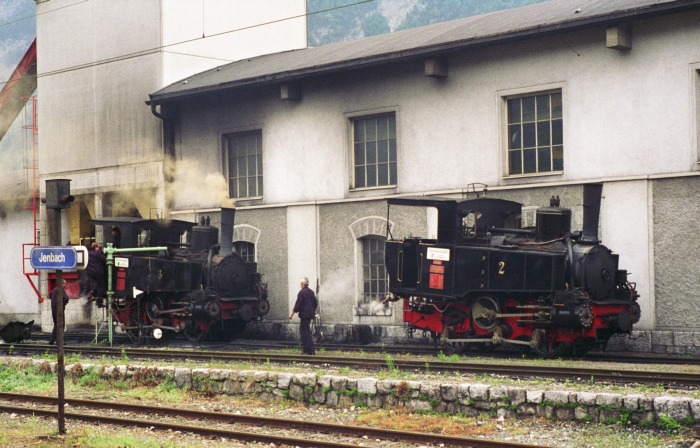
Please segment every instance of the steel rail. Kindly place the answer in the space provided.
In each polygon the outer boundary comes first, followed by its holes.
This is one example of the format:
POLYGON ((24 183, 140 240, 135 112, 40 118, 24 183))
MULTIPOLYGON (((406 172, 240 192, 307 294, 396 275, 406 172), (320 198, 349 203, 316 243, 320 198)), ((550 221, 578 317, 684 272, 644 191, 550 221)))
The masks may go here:
MULTIPOLYGON (((126 347, 103 347, 65 346, 64 353, 95 357, 110 356, 117 359, 124 356, 133 359, 183 360, 209 362, 239 362, 317 365, 329 365, 377 371, 388 368, 390 362, 391 368, 409 372, 443 372, 478 375, 499 375, 517 378, 545 378, 586 382, 634 383, 658 385, 681 388, 700 387, 700 373, 674 372, 666 368, 662 370, 640 370, 598 367, 594 368, 554 366, 549 365, 535 366, 518 363, 485 363, 481 361, 460 360, 455 362, 437 359, 424 360, 340 357, 336 355, 326 355, 320 354, 315 356, 248 352, 230 352, 197 350, 153 349, 126 347)), ((38 354, 55 351, 55 347, 50 346, 14 345, 13 353, 23 353, 38 354)), ((10 351, 5 345, 0 345, 0 351, 10 351)))
MULTIPOLYGON (((369 427, 274 418, 251 415, 223 413, 110 402, 96 400, 70 399, 65 402, 73 407, 81 407, 89 409, 107 409, 149 415, 162 415, 232 424, 238 424, 295 430, 313 433, 331 434, 415 443, 443 444, 447 446, 483 448, 495 448, 516 447, 529 448, 533 445, 468 438, 421 432, 381 429, 369 427)), ((210 428, 196 427, 135 419, 124 419, 119 417, 88 415, 72 411, 65 416, 86 421, 130 426, 153 427, 160 429, 172 429, 206 435, 234 438, 240 440, 263 442, 290 443, 300 446, 318 446, 318 441, 311 442, 305 439, 296 439, 287 437, 210 428)), ((0 392, 0 400, 23 402, 25 406, 21 408, 0 404, 0 411, 54 416, 56 412, 26 407, 27 402, 51 405, 57 404, 57 399, 45 396, 0 392)), ((331 444, 324 441, 323 446, 341 447, 358 446, 341 443, 331 444)))
MULTIPOLYGON (((574 361, 584 361, 608 363, 660 364, 700 365, 700 357, 682 356, 661 356, 652 354, 621 352, 609 352, 592 352, 582 356, 562 356, 562 359, 570 359, 574 361)), ((440 354, 451 355, 450 348, 424 344, 389 345, 377 344, 370 345, 357 343, 326 343, 316 343, 317 350, 338 351, 354 351, 368 353, 435 356, 440 354)), ((193 343, 183 340, 173 341, 181 349, 216 351, 218 347, 231 351, 231 349, 244 350, 299 349, 299 341, 265 340, 261 341, 255 340, 240 339, 233 342, 204 341, 193 343)), ((527 357, 524 359, 543 359, 538 356, 518 350, 505 348, 491 352, 469 351, 456 355, 468 360, 472 354, 480 358, 503 359, 509 359, 527 357)), ((65 336, 66 343, 85 345, 94 345, 95 335, 91 333, 83 335, 72 333, 65 336)), ((138 347, 126 336, 115 336, 127 347, 138 347)), ((32 341, 48 340, 48 335, 32 335, 32 341)), ((173 346, 160 345, 156 342, 150 348, 165 348, 173 346)))

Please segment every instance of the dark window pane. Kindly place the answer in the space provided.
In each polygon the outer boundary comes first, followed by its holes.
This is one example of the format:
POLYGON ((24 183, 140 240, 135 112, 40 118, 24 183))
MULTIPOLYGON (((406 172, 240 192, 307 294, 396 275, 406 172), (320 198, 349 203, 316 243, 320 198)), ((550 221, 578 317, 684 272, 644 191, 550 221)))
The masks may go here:
POLYGON ((508 125, 509 136, 508 143, 508 149, 521 149, 521 125, 519 124, 508 125))
POLYGON ((355 170, 355 185, 357 188, 361 188, 366 186, 365 178, 364 175, 365 171, 364 171, 363 167, 356 167, 355 170))
POLYGON ((355 143, 355 162, 354 160, 355 165, 364 165, 365 163, 365 159, 364 144, 362 143, 355 143))
POLYGON ((391 162, 389 165, 390 174, 389 183, 391 185, 396 185, 397 183, 397 173, 396 162, 391 162))
POLYGON ((377 124, 377 139, 380 140, 384 140, 388 139, 388 121, 387 117, 382 117, 378 119, 377 124))
POLYGON ((549 121, 537 122, 537 145, 538 147, 550 145, 550 124, 549 121))
POLYGON ((551 96, 552 119, 562 118, 562 97, 561 93, 552 93, 551 96))
POLYGON ((366 121, 365 126, 365 135, 366 141, 375 141, 377 138, 376 127, 377 119, 370 119, 366 121))
POLYGON ((523 97, 522 100, 522 122, 526 122, 535 121, 535 97, 523 97))
POLYGON ((376 165, 368 165, 367 168, 367 187, 373 187, 377 186, 377 175, 376 171, 377 171, 376 165))
POLYGON ((563 144, 563 121, 560 119, 552 121, 552 144, 559 145, 563 144))
POLYGON ((256 166, 257 168, 257 157, 253 155, 254 156, 249 156, 247 159, 247 169, 249 174, 252 175, 258 172, 257 171, 256 166))
POLYGON ((376 158, 377 150, 377 143, 373 141, 372 142, 368 142, 366 145, 366 150, 367 164, 375 164, 377 161, 377 156, 376 158))
POLYGON ((363 142, 365 138, 364 137, 364 122, 360 120, 358 120, 354 122, 354 141, 357 142, 363 142))
POLYGON ((378 165, 378 185, 388 185, 389 183, 389 165, 384 163, 378 165))
POLYGON ((563 171, 563 146, 555 146, 552 151, 553 165, 553 170, 558 171, 563 171))
POLYGON ((377 157, 378 157, 377 161, 380 163, 384 163, 389 161, 388 147, 388 143, 386 140, 382 140, 377 142, 377 146, 378 152, 377 157))
POLYGON ((258 176, 258 190, 257 192, 258 196, 262 196, 263 194, 263 176, 258 176))
POLYGON ((507 101, 508 117, 508 124, 517 123, 521 123, 521 111, 520 98, 515 99, 510 99, 507 101))
POLYGON ((248 155, 253 155, 257 154, 258 150, 256 137, 252 136, 249 139, 249 144, 248 149, 249 147, 248 155))
POLYGON ((256 179, 255 177, 251 177, 249 178, 248 179, 248 191, 250 192, 250 196, 257 196, 257 184, 256 179))
POLYGON ((540 95, 536 97, 537 120, 550 120, 550 114, 549 99, 550 95, 546 94, 544 95, 540 95))
POLYGON ((389 160, 392 162, 396 162, 397 160, 396 141, 394 140, 390 140, 389 143, 389 160))
POLYGON ((523 170, 524 174, 535 173, 537 168, 536 159, 536 149, 524 149, 523 152, 523 170))
POLYGON ((531 148, 536 146, 536 128, 535 123, 524 123, 523 126, 523 148, 531 148))
POLYGON ((551 155, 549 147, 538 148, 538 172, 547 172, 551 171, 551 155))
POLYGON ((394 140, 396 139, 396 118, 394 114, 392 114, 388 116, 388 138, 394 140))
POLYGON ((245 178, 239 180, 239 197, 248 197, 249 195, 248 196, 247 184, 245 178))
POLYGON ((521 151, 509 151, 509 156, 510 160, 509 167, 509 173, 512 175, 522 174, 522 158, 521 151))

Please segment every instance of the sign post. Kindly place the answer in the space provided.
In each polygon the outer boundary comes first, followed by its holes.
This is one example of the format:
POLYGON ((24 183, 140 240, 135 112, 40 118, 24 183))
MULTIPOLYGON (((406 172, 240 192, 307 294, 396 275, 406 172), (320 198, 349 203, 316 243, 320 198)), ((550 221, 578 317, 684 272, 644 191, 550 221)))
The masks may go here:
POLYGON ((65 434, 65 407, 64 388, 65 364, 63 343, 64 333, 63 281, 62 270, 74 270, 77 266, 77 251, 71 247, 55 247, 60 244, 61 232, 61 209, 69 208, 75 197, 70 194, 70 179, 52 179, 46 181, 45 201, 46 205, 46 232, 48 244, 53 245, 45 248, 40 246, 32 249, 31 261, 32 267, 38 270, 56 270, 57 285, 56 298, 60 303, 56 303, 57 355, 58 407, 58 434, 65 434))
POLYGON ((57 302, 50 305, 56 309, 56 326, 58 392, 58 422, 60 434, 65 434, 65 414, 64 383, 65 369, 63 343, 64 339, 64 324, 65 320, 64 307, 63 270, 71 270, 85 269, 87 262, 87 248, 80 246, 37 246, 31 249, 30 262, 34 269, 39 270, 55 271, 57 283, 54 300, 57 302))

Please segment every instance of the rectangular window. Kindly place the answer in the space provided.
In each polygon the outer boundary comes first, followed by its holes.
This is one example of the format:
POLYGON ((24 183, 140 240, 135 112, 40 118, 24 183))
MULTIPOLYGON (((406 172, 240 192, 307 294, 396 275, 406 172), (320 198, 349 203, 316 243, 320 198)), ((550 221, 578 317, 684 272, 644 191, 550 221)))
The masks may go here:
POLYGON ((262 197, 263 193, 262 139, 262 130, 256 130, 225 135, 224 140, 226 147, 226 166, 230 198, 251 198, 262 197))
POLYGON ((397 154, 396 121, 395 113, 391 113, 372 116, 352 118, 352 162, 354 170, 353 177, 353 189, 392 186, 397 184, 397 154))
POLYGON ((563 134, 562 95, 561 91, 506 98, 507 134, 507 157, 508 175, 519 175, 563 171, 563 134))

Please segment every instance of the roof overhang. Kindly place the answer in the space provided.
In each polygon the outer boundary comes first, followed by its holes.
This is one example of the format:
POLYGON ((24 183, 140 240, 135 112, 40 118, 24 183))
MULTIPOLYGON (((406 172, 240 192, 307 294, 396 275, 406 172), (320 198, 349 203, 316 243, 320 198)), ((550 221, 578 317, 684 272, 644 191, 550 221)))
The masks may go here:
MULTIPOLYGON (((187 78, 149 95, 151 100, 146 102, 153 107, 161 104, 183 100, 214 93, 254 87, 261 87, 283 83, 296 82, 306 79, 349 71, 356 69, 396 63, 457 52, 464 49, 521 40, 527 38, 557 34, 594 27, 602 27, 650 17, 700 10, 700 0, 645 1, 639 0, 635 2, 621 2, 632 6, 619 9, 606 10, 602 13, 587 15, 574 8, 567 16, 562 15, 558 21, 535 22, 521 28, 511 27, 489 33, 442 41, 433 44, 410 46, 388 51, 368 51, 365 55, 316 64, 311 63, 288 70, 274 68, 250 76, 226 77, 226 72, 235 71, 236 65, 254 61, 270 61, 270 67, 282 66, 284 59, 304 54, 308 59, 328 60, 328 54, 338 48, 337 44, 273 54, 231 63, 187 78), (191 82, 206 73, 212 81, 203 83, 191 82), (212 76, 213 71, 222 72, 220 77, 212 76)), ((359 46, 391 39, 389 34, 353 41, 359 46)), ((614 0, 598 0, 583 3, 583 9, 595 4, 618 3, 614 0)), ((403 31, 398 33, 417 33, 422 30, 435 29, 439 24, 403 31)), ((571 1, 558 2, 547 2, 529 6, 545 8, 550 3, 574 5, 571 1)), ((492 20, 506 11, 486 15, 492 20)), ((481 16, 468 18, 476 22, 481 16)), ((340 43, 346 48, 351 43, 340 43)))

